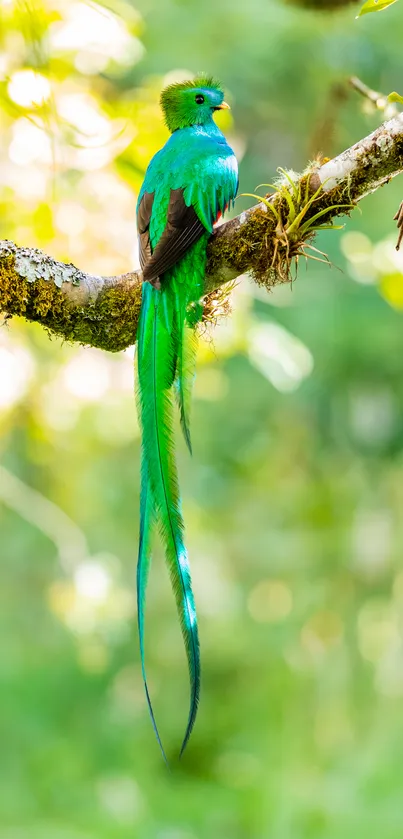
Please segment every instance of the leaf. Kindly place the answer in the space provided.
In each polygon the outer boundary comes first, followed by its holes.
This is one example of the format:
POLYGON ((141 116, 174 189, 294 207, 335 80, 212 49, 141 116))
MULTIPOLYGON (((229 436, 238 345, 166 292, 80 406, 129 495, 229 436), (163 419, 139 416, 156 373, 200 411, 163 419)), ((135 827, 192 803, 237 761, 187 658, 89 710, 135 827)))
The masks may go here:
POLYGON ((387 100, 388 98, 388 102, 395 103, 399 103, 403 104, 403 96, 397 93, 397 92, 393 92, 388 95, 387 100))
MULTIPOLYGON (((264 203, 268 209, 272 211, 278 221, 280 221, 280 217, 278 212, 275 208, 272 203, 265 198, 256 194, 250 193, 240 193, 236 198, 245 197, 250 197, 254 198, 261 203, 264 203)), ((264 185, 267 186, 267 184, 264 185)))
POLYGON ((385 9, 398 0, 368 0, 364 4, 356 18, 372 12, 380 11, 385 9))
POLYGON ((397 271, 393 273, 386 274, 381 278, 380 285, 380 290, 382 295, 390 305, 399 310, 403 310, 403 275, 397 271))

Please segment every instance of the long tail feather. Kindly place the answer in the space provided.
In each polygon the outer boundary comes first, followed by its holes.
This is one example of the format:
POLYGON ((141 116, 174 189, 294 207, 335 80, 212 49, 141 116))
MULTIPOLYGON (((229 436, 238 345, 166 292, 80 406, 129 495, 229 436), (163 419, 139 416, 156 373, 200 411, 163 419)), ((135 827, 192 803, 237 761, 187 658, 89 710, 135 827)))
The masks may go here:
POLYGON ((137 605, 138 627, 142 674, 148 707, 153 727, 164 761, 168 765, 167 758, 162 743, 156 722, 148 687, 145 665, 144 638, 144 616, 145 596, 151 557, 150 552, 150 538, 153 521, 151 493, 149 484, 146 463, 143 455, 142 459, 141 480, 140 525, 140 532, 137 571, 137 605))
POLYGON ((180 414, 180 421, 185 441, 189 450, 192 455, 192 447, 190 431, 190 419, 191 397, 195 378, 197 343, 197 334, 183 323, 181 340, 179 341, 175 388, 180 414))
MULTIPOLYGON (((168 763, 157 726, 153 709, 146 675, 144 641, 144 619, 145 597, 151 558, 150 541, 153 523, 153 506, 148 476, 148 471, 143 446, 142 449, 140 507, 140 527, 137 569, 137 608, 139 641, 142 673, 147 703, 153 727, 164 761, 168 766, 168 763)), ((138 335, 138 352, 142 354, 144 339, 144 320, 140 325, 138 335)), ((140 414, 140 392, 138 386, 137 393, 138 406, 140 414)))
POLYGON ((175 595, 188 661, 191 693, 189 715, 181 752, 186 746, 196 718, 200 689, 200 659, 197 620, 191 582, 189 565, 183 537, 183 521, 181 513, 176 466, 173 449, 172 406, 172 379, 177 360, 177 341, 174 335, 174 291, 168 287, 159 290, 144 282, 141 308, 138 353, 140 401, 140 411, 144 457, 154 508, 154 514, 164 542, 166 558, 175 595))
POLYGON ((201 284, 196 274, 196 281, 189 287, 180 282, 175 282, 175 316, 177 340, 177 355, 175 388, 180 414, 180 421, 184 438, 191 455, 192 447, 190 432, 190 418, 191 400, 196 371, 196 360, 198 341, 196 326, 202 316, 203 308, 199 302, 194 302, 201 293, 201 284))

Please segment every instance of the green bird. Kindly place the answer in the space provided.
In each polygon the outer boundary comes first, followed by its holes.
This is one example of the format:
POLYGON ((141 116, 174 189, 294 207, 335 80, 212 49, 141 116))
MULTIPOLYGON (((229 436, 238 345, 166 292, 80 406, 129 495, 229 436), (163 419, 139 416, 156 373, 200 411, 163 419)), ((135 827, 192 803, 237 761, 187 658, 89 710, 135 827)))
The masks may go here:
POLYGON ((192 80, 169 85, 161 93, 161 104, 166 124, 171 133, 170 138, 149 164, 139 196, 137 209, 140 261, 143 274, 142 299, 138 331, 138 401, 142 440, 140 531, 137 577, 138 622, 142 671, 148 705, 155 733, 163 755, 166 760, 153 711, 147 683, 144 660, 144 602, 150 559, 150 541, 154 526, 158 528, 162 539, 186 648, 190 679, 190 710, 180 754, 184 751, 195 722, 200 694, 200 658, 197 619, 186 547, 174 447, 173 426, 173 403, 176 396, 184 438, 191 452, 189 417, 192 387, 194 379, 198 324, 204 314, 202 301, 207 255, 207 244, 216 222, 234 202, 238 186, 238 168, 235 155, 213 119, 214 111, 227 108, 220 84, 210 77, 200 76, 192 80))

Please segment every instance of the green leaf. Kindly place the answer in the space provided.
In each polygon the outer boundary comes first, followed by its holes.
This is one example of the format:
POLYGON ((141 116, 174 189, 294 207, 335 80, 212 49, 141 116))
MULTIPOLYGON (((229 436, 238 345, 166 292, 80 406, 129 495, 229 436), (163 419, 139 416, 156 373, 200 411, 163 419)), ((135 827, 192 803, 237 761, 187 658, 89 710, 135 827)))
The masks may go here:
POLYGON ((380 11, 385 9, 398 0, 367 0, 361 9, 357 17, 359 17, 372 12, 380 11))
POLYGON ((403 96, 397 93, 397 92, 393 92, 388 95, 387 100, 388 98, 388 102, 395 103, 399 103, 403 104, 403 96))

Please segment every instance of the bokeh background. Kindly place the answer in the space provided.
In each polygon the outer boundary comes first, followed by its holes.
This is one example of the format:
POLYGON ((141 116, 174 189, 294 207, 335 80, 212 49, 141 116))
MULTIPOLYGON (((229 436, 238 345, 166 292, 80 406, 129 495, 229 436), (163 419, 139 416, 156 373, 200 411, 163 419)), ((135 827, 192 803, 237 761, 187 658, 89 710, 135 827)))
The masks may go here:
MULTIPOLYGON (((167 773, 155 742, 143 694, 136 629, 135 590, 139 488, 139 436, 133 393, 133 349, 116 355, 61 343, 38 326, 11 319, 0 326, 0 839, 270 839, 401 839, 403 832, 403 256, 396 253, 393 216, 403 196, 401 179, 364 200, 342 231, 322 233, 315 244, 328 253, 334 267, 312 262, 300 266, 297 281, 268 295, 244 277, 233 295, 233 314, 207 335, 200 348, 193 416, 194 458, 178 442, 181 479, 202 646, 203 688, 198 723, 183 761, 175 762, 187 715, 188 683, 183 647, 161 552, 156 544, 147 606, 147 663, 157 716, 174 771, 167 773)), ((272 181, 278 165, 299 170, 320 151, 330 157, 373 130, 383 118, 345 84, 350 73, 385 93, 402 87, 403 5, 355 21, 358 5, 323 13, 272 0, 109 0, 1 0, 0 13, 0 237, 38 247, 85 270, 106 274, 122 273, 137 264, 135 205, 147 161, 166 139, 157 102, 161 85, 202 69, 221 77, 233 110, 221 124, 240 157, 240 191, 251 192, 258 183, 272 181)), ((251 202, 238 198, 238 212, 251 202)))

